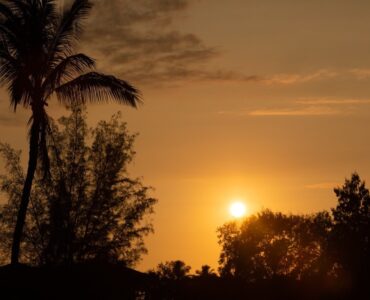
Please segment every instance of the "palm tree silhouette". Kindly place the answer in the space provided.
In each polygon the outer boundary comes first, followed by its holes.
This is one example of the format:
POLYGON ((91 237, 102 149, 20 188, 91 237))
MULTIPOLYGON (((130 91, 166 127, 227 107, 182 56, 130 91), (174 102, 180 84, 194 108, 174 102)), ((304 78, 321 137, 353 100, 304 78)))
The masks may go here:
POLYGON ((196 270, 196 275, 198 275, 200 277, 213 277, 217 276, 217 275, 213 269, 208 265, 202 265, 200 270, 196 270))
POLYGON ((74 0, 71 6, 63 12, 59 11, 56 0, 0 0, 0 82, 6 85, 10 96, 11 105, 15 112, 19 104, 31 109, 32 115, 29 122, 29 156, 28 167, 21 198, 13 239, 11 258, 11 264, 17 264, 19 260, 20 244, 33 180, 38 161, 42 164, 44 170, 48 171, 47 137, 49 130, 49 118, 45 110, 49 100, 55 95, 60 102, 66 105, 76 102, 85 103, 89 101, 98 102, 113 100, 134 107, 140 102, 140 94, 138 90, 125 81, 93 71, 95 64, 93 59, 81 53, 74 53, 74 47, 81 35, 82 29, 82 23, 89 13, 93 4, 88 0, 74 0))

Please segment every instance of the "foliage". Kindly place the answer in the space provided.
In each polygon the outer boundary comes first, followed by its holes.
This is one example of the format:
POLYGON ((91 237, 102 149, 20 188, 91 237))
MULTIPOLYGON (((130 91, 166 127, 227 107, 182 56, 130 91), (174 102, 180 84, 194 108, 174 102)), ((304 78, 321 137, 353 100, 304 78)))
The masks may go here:
POLYGON ((93 4, 88 0, 73 0, 70 6, 61 13, 56 0, 2 0, 0 4, 0 83, 7 87, 11 104, 15 111, 19 104, 31 109, 29 144, 29 161, 14 231, 11 260, 15 265, 19 260, 20 245, 31 193, 32 184, 39 159, 42 164, 45 178, 49 175, 49 161, 47 145, 47 140, 50 133, 50 121, 46 109, 52 96, 56 96, 61 103, 69 105, 73 103, 100 102, 111 100, 134 107, 140 102, 140 94, 138 90, 127 82, 109 75, 105 75, 95 71, 95 60, 82 53, 74 53, 76 43, 81 36, 83 20, 88 16, 93 4))
MULTIPOLYGON (((150 189, 142 184, 140 179, 130 178, 126 169, 134 156, 133 145, 135 136, 128 133, 126 126, 120 119, 120 114, 115 115, 109 122, 102 121, 93 129, 87 129, 84 111, 74 106, 72 114, 59 120, 59 127, 55 123, 52 127, 52 138, 48 146, 51 176, 46 185, 41 167, 38 168, 34 187, 31 194, 30 209, 25 228, 25 238, 23 242, 25 260, 34 264, 61 264, 82 262, 91 260, 120 261, 132 266, 146 250, 142 238, 153 230, 147 216, 152 213, 156 200, 148 196, 150 189)), ((8 196, 8 203, 1 208, 1 249, 4 254, 10 247, 11 230, 14 224, 23 184, 24 174, 20 165, 20 153, 2 143, 0 151, 5 160, 8 174, 1 177, 1 188, 8 196)))
POLYGON ((64 103, 75 101, 85 102, 89 100, 94 101, 104 101, 112 99, 135 107, 138 102, 138 91, 128 83, 119 79, 92 71, 95 66, 95 60, 82 53, 74 53, 75 44, 81 37, 83 23, 92 8, 92 3, 88 0, 74 0, 71 6, 61 13, 55 0, 23 0, 9 1, 0 2, 0 80, 7 85, 11 98, 11 103, 15 110, 21 104, 27 107, 39 105, 43 108, 47 101, 54 94, 64 103))
POLYGON ((274 213, 268 210, 264 210, 258 214, 248 218, 239 226, 235 223, 228 223, 218 229, 219 242, 223 248, 220 257, 220 274, 224 276, 235 276, 249 282, 265 279, 270 279, 280 275, 297 279, 318 274, 324 272, 322 263, 326 246, 326 238, 332 223, 330 216, 324 212, 309 216, 287 215, 280 213, 274 213))
POLYGON ((336 208, 332 210, 334 221, 334 226, 331 241, 331 246, 332 254, 336 257, 338 262, 342 265, 343 269, 349 271, 352 277, 360 278, 361 277, 365 278, 370 275, 370 246, 369 242, 370 234, 370 195, 369 191, 357 173, 354 173, 350 179, 346 179, 344 185, 335 189, 335 193, 338 199, 338 204, 336 208))
POLYGON ((174 281, 181 280, 187 278, 188 275, 191 269, 191 267, 185 264, 186 263, 180 260, 175 260, 177 261, 168 261, 164 263, 160 263, 157 267, 156 270, 150 272, 150 273, 155 275, 159 278, 163 280, 176 280, 174 281))
POLYGON ((234 277, 249 282, 282 277, 298 280, 310 278, 338 278, 350 282, 359 290, 365 288, 365 283, 370 274, 370 193, 357 173, 353 173, 350 179, 346 179, 344 185, 334 189, 338 202, 337 206, 329 212, 323 212, 311 215, 287 215, 266 210, 244 220, 240 226, 234 222, 226 224, 218 229, 219 242, 222 248, 219 261, 220 265, 220 274, 225 277, 234 277))
POLYGON ((216 277, 217 275, 213 269, 208 265, 202 265, 200 270, 197 270, 195 271, 196 275, 203 278, 216 277))

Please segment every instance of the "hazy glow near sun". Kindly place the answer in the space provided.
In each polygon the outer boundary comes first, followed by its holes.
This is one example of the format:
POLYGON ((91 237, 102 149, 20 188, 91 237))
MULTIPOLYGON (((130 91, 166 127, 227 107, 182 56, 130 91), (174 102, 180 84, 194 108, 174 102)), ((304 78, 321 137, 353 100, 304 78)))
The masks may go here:
POLYGON ((245 204, 241 201, 234 201, 230 206, 229 211, 232 216, 236 218, 240 218, 246 215, 247 211, 247 208, 245 204))

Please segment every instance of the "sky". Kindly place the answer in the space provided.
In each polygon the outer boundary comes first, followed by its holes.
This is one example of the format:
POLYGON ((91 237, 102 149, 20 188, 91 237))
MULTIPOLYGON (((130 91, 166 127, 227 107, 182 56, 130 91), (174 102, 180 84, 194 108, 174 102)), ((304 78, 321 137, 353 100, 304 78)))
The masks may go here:
MULTIPOLYGON (((198 270, 202 264, 208 264, 216 268, 219 252, 216 229, 231 219, 227 208, 234 199, 244 199, 252 214, 264 208, 290 213, 309 213, 329 209, 337 203, 332 189, 339 185, 356 170, 364 180, 370 179, 370 143, 368 137, 370 126, 370 20, 368 16, 370 2, 363 0, 279 0, 95 0, 95 6, 90 18, 86 22, 86 30, 79 49, 97 59, 99 70, 129 81, 140 89, 145 103, 136 110, 114 104, 92 105, 88 106, 89 122, 92 126, 102 119, 108 119, 116 110, 121 110, 131 132, 139 132, 135 148, 138 153, 130 169, 131 175, 142 177, 144 183, 156 188, 152 195, 159 199, 153 218, 155 234, 145 240, 149 252, 136 268, 145 271, 164 261, 180 259, 198 270)), ((11 111, 6 93, 2 90, 0 106, 0 139, 26 151, 27 113, 21 110, 15 114, 11 111)), ((63 108, 53 103, 48 111, 55 119, 66 112, 63 108)))

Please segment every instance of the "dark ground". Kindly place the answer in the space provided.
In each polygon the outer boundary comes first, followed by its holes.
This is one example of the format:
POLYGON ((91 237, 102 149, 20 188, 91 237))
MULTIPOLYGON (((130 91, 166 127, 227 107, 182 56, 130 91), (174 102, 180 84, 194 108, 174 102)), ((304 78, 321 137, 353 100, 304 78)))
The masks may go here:
POLYGON ((272 280, 247 285, 234 280, 221 279, 217 277, 204 278, 196 277, 175 281, 165 281, 137 271, 117 265, 97 264, 86 264, 67 267, 41 267, 37 268, 20 265, 16 267, 12 266, 0 267, 0 299, 57 299, 97 299, 101 300, 118 299, 222 299, 226 300, 239 299, 300 299, 304 300, 323 299, 370 299, 358 289, 352 288, 350 282, 342 280, 328 282, 319 279, 303 282, 291 281, 286 278, 276 278, 272 280))

